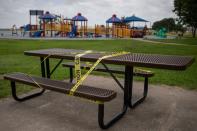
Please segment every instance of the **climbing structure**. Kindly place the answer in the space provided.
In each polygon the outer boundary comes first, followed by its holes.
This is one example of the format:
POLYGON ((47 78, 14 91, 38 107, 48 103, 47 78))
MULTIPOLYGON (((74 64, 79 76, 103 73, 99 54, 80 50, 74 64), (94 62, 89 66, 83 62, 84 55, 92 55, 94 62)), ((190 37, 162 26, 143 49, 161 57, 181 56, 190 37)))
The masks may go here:
POLYGON ((118 25, 120 25, 122 23, 121 19, 120 19, 114 14, 115 15, 111 15, 113 16, 107 20, 106 21, 106 37, 111 37, 109 36, 116 37, 118 36, 116 34, 118 33, 115 32, 118 25), (111 23, 111 28, 110 26, 111 23))
POLYGON ((72 18, 72 31, 75 32, 75 30, 77 34, 76 35, 80 37, 86 37, 87 35, 88 20, 86 17, 85 17, 81 15, 83 14, 79 13, 77 15, 72 18))
POLYGON ((146 33, 146 32, 148 28, 147 28, 146 24, 148 21, 134 15, 127 17, 124 19, 123 18, 123 23, 128 24, 132 23, 132 25, 130 25, 131 31, 130 33, 131 37, 142 37, 147 34, 146 33), (142 28, 139 28, 135 27, 134 23, 136 22, 144 22, 145 24, 146 25, 142 28))
POLYGON ((53 36, 53 32, 54 26, 53 21, 57 18, 55 16, 51 14, 47 11, 45 14, 39 17, 42 21, 42 25, 41 23, 43 32, 43 36, 44 38, 46 34, 47 33, 45 32, 50 30, 51 34, 51 38, 53 36))

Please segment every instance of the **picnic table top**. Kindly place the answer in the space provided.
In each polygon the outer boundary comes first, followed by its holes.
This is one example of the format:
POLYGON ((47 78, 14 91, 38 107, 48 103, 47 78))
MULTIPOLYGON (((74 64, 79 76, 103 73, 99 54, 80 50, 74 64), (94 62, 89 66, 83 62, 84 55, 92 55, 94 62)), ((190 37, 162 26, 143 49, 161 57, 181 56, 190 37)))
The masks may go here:
MULTIPOLYGON (((103 63, 110 64, 122 65, 135 66, 142 67, 157 68, 175 70, 184 70, 192 64, 195 60, 193 57, 189 56, 166 55, 154 54, 149 54, 133 53, 129 53, 131 54, 127 54, 113 57, 102 60, 103 63)), ((47 57, 52 58, 63 59, 74 60, 74 59, 77 54, 84 53, 85 50, 68 49, 58 48, 53 48, 51 49, 44 49, 38 50, 24 51, 24 53, 25 55, 42 57, 47 57)), ((107 54, 103 53, 100 53, 97 51, 94 52, 96 53, 91 53, 81 56, 81 61, 86 61, 95 62, 99 58, 107 54)))

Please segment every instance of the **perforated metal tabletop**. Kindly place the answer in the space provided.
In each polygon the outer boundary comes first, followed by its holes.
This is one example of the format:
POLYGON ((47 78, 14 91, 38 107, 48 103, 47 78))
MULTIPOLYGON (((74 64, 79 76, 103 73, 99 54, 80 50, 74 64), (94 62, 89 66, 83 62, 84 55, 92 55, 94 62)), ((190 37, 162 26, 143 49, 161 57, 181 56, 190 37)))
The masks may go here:
MULTIPOLYGON (((126 65, 142 67, 159 68, 163 69, 178 70, 184 70, 193 63, 195 59, 193 57, 189 56, 182 56, 170 55, 150 54, 143 54, 135 53, 132 53, 124 55, 108 58, 101 61, 107 64, 126 65)), ((49 58, 65 59, 72 60, 76 57, 74 56, 80 53, 82 53, 86 50, 65 49, 53 48, 55 49, 45 49, 39 50, 25 51, 24 53, 25 55, 34 56, 44 57, 49 56, 49 58)), ((99 57, 106 55, 105 53, 100 53, 97 51, 94 52, 83 56, 81 58, 82 61, 88 61, 92 62, 96 61, 99 57)))

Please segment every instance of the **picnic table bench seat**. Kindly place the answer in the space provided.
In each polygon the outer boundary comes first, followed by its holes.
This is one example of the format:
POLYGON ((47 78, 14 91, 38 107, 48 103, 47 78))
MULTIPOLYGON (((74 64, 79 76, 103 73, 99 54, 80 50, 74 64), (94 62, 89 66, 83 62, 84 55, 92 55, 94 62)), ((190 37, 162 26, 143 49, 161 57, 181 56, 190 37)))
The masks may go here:
MULTIPOLYGON (((133 75, 136 76, 143 77, 145 78, 144 83, 144 89, 147 90, 148 88, 148 78, 152 77, 153 75, 154 77, 154 73, 153 72, 140 69, 134 69, 133 75)), ((108 69, 108 71, 104 66, 100 65, 97 65, 95 69, 94 70, 94 71, 103 72, 108 72, 118 74, 124 74, 125 72, 124 68, 119 67, 115 66, 111 67, 113 66, 109 66, 108 69)), ((70 73, 69 75, 71 84, 73 80, 74 75, 73 77, 73 70, 75 67, 75 66, 74 62, 66 62, 68 63, 63 63, 62 65, 63 67, 67 67, 70 69, 70 73)), ((86 63, 81 63, 80 65, 82 70, 83 69, 90 69, 90 66, 86 66, 88 65, 86 63)), ((145 94, 147 94, 146 92, 145 94)))
MULTIPOLYGON (((100 63, 104 66, 102 67, 98 65, 94 71, 108 72, 116 82, 123 91, 123 104, 121 112, 115 115, 112 119, 107 122, 104 121, 104 102, 110 101, 116 97, 116 92, 109 90, 92 87, 81 85, 74 94, 74 96, 83 98, 95 101, 100 101, 97 102, 98 106, 98 121, 99 125, 102 129, 106 129, 110 127, 114 124, 124 116, 128 108, 134 109, 138 105, 144 101, 147 95, 148 91, 148 78, 154 75, 152 72, 134 68, 135 67, 142 67, 162 69, 175 70, 185 70, 196 60, 190 56, 176 56, 168 55, 148 54, 130 53, 132 54, 127 54, 110 58, 103 59, 100 63), (143 96, 136 100, 133 96, 133 76, 139 76, 144 78, 144 89, 143 96), (124 74, 124 84, 117 79, 114 74, 124 74), (124 68, 120 68, 115 66, 111 67, 107 66, 112 64, 124 66, 124 68)), ((74 63, 67 63, 63 64, 64 67, 68 67, 70 70, 70 83, 54 80, 49 80, 50 77, 61 63, 64 60, 74 60, 76 55, 84 52, 85 50, 54 48, 56 49, 46 49, 27 51, 24 52, 25 55, 32 56, 40 57, 40 60, 42 77, 38 77, 34 76, 29 77, 28 75, 20 73, 16 73, 8 74, 4 75, 4 79, 10 80, 11 84, 12 95, 16 101, 22 101, 41 95, 46 89, 66 94, 70 94, 69 93, 74 84, 72 84, 73 75, 74 63), (20 98, 16 94, 16 82, 29 85, 41 87, 42 91, 20 98), (58 59, 60 60, 51 71, 50 68, 50 59, 58 59)), ((80 57, 81 61, 95 62, 105 54, 99 52, 97 53, 87 54, 80 57)), ((81 68, 91 69, 82 63, 81 63, 81 68)))
MULTIPOLYGON (((3 79, 11 81, 11 83, 12 95, 14 99, 21 102, 38 96, 42 94, 45 90, 46 89, 57 92, 62 93, 68 94, 70 93, 70 89, 74 86, 74 84, 66 82, 56 80, 52 80, 47 78, 34 76, 30 76, 26 74, 22 73, 13 73, 9 74, 5 74, 3 79), (20 98, 18 97, 16 93, 16 84, 14 83, 20 83, 32 86, 44 88, 39 92, 20 98)), ((102 129, 106 129, 108 128, 121 118, 125 113, 127 109, 127 107, 124 107, 123 111, 122 111, 119 113, 112 119, 106 123, 104 119, 104 102, 107 102, 112 100, 116 97, 117 93, 115 91, 93 87, 88 86, 80 85, 74 93, 73 96, 79 97, 85 99, 92 101, 98 104, 98 121, 99 125, 102 129)))
MULTIPOLYGON (((46 89, 61 93, 69 94, 70 93, 70 89, 74 86, 74 84, 67 82, 60 81, 56 80, 53 80, 46 78, 34 76, 30 76, 26 74, 20 73, 11 73, 13 74, 8 74, 4 75, 4 79, 10 80, 12 82, 16 82, 32 86, 34 86, 38 87, 38 85, 43 88, 46 89)), ((115 98, 117 93, 111 90, 98 88, 88 86, 80 85, 77 89, 75 93, 73 95, 78 97, 87 99, 95 101, 99 101, 106 102, 111 100, 115 98)))
MULTIPOLYGON (((139 69, 135 69, 134 72, 134 74, 132 75, 137 76, 146 77, 150 77, 154 76, 154 73, 153 72, 139 69)), ((113 66, 110 66, 109 69, 110 72, 118 74, 124 74, 125 72, 124 68, 119 67, 115 66, 111 67, 113 66)), ((66 62, 68 63, 63 63, 62 65, 63 67, 74 68, 75 66, 74 62, 66 62)), ((93 70, 96 71, 105 72, 107 71, 105 67, 101 65, 99 65, 93 70)), ((83 69, 90 69, 89 65, 88 67, 86 63, 82 63, 80 65, 82 70, 83 69)))

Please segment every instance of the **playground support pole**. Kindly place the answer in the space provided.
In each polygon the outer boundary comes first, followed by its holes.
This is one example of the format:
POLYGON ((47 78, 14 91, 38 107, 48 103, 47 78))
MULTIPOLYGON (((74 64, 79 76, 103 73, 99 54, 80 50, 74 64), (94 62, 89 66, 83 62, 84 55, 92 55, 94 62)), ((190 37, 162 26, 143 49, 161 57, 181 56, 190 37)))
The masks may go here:
POLYGON ((86 21, 84 21, 84 35, 88 36, 87 35, 87 31, 86 33, 87 28, 86 21))
POLYGON ((107 36, 107 24, 106 22, 106 27, 104 28, 106 28, 105 32, 106 34, 106 38, 107 36))
POLYGON ((86 21, 86 35, 88 31, 88 21, 86 21))
POLYGON ((43 18, 43 37, 45 37, 45 20, 43 18))
POLYGON ((53 22, 52 18, 50 21, 51 25, 51 38, 52 36, 52 20, 53 22))
POLYGON ((88 25, 86 20, 86 30, 85 28, 86 36, 87 36, 88 29, 88 25))
POLYGON ((97 33, 96 35, 96 23, 95 25, 95 31, 94 29, 95 33, 94 32, 96 38, 97 33))
POLYGON ((112 23, 112 37, 114 37, 114 23, 112 23))
POLYGON ((85 20, 84 23, 84 30, 83 28, 84 35, 85 37, 85 31, 86 27, 85 24, 85 20))
POLYGON ((108 37, 109 32, 108 27, 108 23, 106 23, 106 37, 108 37))
POLYGON ((36 26, 35 30, 37 30, 37 18, 38 20, 37 15, 37 10, 36 12, 36 26))
POLYGON ((30 26, 29 31, 30 29, 29 36, 30 38, 31 36, 31 12, 30 14, 30 26))

